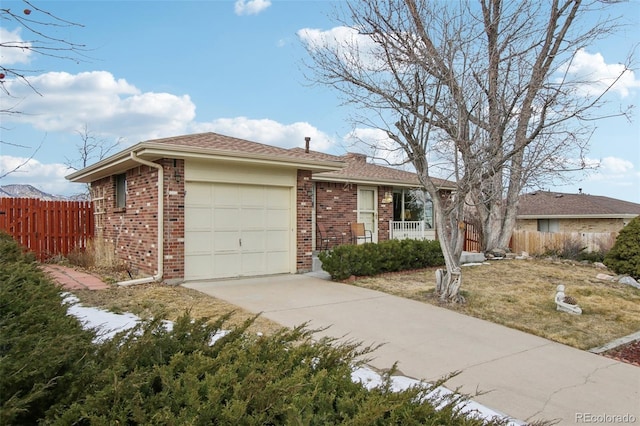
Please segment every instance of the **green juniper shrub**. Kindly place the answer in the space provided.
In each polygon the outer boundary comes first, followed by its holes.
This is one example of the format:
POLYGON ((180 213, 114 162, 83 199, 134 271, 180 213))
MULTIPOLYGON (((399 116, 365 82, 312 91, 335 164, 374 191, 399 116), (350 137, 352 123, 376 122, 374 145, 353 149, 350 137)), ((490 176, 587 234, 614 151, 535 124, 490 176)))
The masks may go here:
POLYGON ((407 240, 390 240, 377 243, 368 243, 360 245, 341 245, 328 252, 320 252, 319 257, 323 264, 323 269, 329 273, 333 279, 342 280, 353 276, 369 276, 381 273, 423 268, 443 265, 444 261, 439 242, 435 241, 405 239, 407 240))
POLYGON ((619 233, 613 246, 604 259, 604 264, 609 268, 618 274, 626 274, 631 276, 636 279, 640 279, 640 215, 630 221, 619 233))
POLYGON ((95 380, 100 384, 96 389, 53 419, 54 424, 89 424, 93 425, 130 424, 218 424, 222 425, 339 424, 385 425, 390 424, 436 424, 461 425, 500 424, 465 418, 454 406, 465 399, 461 395, 429 400, 427 396, 434 386, 415 387, 401 392, 392 391, 389 376, 384 386, 370 391, 352 380, 352 365, 362 364, 374 348, 362 347, 356 343, 341 343, 327 337, 313 342, 316 330, 308 330, 304 324, 294 329, 283 329, 271 336, 251 336, 243 332, 231 332, 210 346, 207 341, 220 329, 183 317, 172 331, 166 330, 153 322, 147 322, 135 335, 120 335, 108 347, 121 349, 109 363, 121 368, 104 369, 95 380), (176 332, 186 340, 192 334, 199 336, 188 343, 189 349, 184 351, 167 341, 176 332), (140 348, 158 343, 161 349, 151 351, 140 348), (140 351, 144 354, 130 364, 133 355, 140 351), (443 404, 438 411, 433 407, 443 404))
POLYGON ((599 250, 597 251, 590 251, 592 252, 584 251, 582 252, 578 255, 576 260, 581 261, 583 261, 591 263, 599 262, 603 262, 606 255, 606 252, 599 250))
POLYGON ((0 234, 0 424, 36 424, 54 404, 73 401, 92 375, 91 370, 95 365, 92 359, 94 333, 84 329, 76 318, 66 315, 67 308, 62 302, 61 290, 39 269, 32 254, 26 253, 7 234, 0 234))

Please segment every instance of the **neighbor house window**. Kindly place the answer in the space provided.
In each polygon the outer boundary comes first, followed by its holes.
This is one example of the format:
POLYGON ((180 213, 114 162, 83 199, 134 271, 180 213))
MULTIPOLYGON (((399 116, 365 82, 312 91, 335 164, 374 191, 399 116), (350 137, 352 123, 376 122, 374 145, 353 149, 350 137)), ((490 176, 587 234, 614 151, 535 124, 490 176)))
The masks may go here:
POLYGON ((541 232, 547 232, 552 233, 559 232, 559 221, 556 219, 538 219, 538 231, 541 232))
POLYGON ((126 204, 126 174, 119 174, 115 176, 115 195, 116 203, 115 208, 125 208, 126 204))
POLYGON ((397 189, 393 195, 393 203, 394 221, 424 221, 428 227, 433 227, 433 204, 429 196, 425 191, 414 189, 397 189))

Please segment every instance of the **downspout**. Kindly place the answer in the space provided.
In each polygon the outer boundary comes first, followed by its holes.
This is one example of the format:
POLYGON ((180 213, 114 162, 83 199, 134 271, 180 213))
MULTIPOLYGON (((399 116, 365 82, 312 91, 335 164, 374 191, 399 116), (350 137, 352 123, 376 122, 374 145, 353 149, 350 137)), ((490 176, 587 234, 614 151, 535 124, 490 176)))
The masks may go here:
POLYGON ((140 158, 132 151, 130 154, 130 158, 134 161, 141 164, 154 168, 158 170, 158 197, 157 250, 157 263, 158 271, 157 275, 149 277, 119 282, 116 285, 124 286, 128 286, 153 282, 161 282, 163 275, 163 263, 164 251, 163 249, 164 237, 164 175, 163 166, 140 158))

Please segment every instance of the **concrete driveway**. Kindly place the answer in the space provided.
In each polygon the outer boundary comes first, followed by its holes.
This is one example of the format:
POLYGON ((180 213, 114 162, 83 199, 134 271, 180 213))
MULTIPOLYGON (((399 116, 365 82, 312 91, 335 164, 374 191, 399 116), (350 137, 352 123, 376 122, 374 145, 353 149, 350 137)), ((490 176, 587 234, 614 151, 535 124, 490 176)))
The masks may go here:
POLYGON ((479 390, 486 394, 473 397, 475 401, 520 420, 557 420, 559 424, 620 423, 624 419, 640 425, 640 368, 488 322, 463 315, 438 307, 370 290, 324 280, 307 275, 281 275, 266 277, 210 282, 190 282, 183 285, 257 313, 290 328, 308 321, 311 328, 329 327, 323 334, 359 341, 366 345, 384 343, 373 355, 371 366, 378 369, 388 369, 396 360, 402 375, 432 382, 454 371, 462 372, 445 384, 449 388, 472 394, 479 390))

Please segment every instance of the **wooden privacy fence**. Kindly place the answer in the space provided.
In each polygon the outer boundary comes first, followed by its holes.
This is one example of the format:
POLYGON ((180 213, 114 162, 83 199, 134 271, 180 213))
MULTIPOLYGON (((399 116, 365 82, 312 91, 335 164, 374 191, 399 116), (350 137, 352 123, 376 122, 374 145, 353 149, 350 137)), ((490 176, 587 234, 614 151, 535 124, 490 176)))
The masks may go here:
POLYGON ((561 251, 573 247, 585 248, 586 252, 595 252, 603 250, 609 250, 613 245, 617 236, 618 232, 594 233, 570 232, 563 232, 555 233, 532 231, 517 230, 513 232, 511 242, 511 250, 515 253, 520 253, 524 251, 532 255, 540 255, 552 251, 561 251))
POLYGON ((41 261, 55 255, 66 255, 73 250, 86 248, 88 240, 93 236, 94 228, 94 217, 91 201, 46 201, 28 198, 0 198, 0 230, 6 232, 22 245, 34 252, 41 261))

